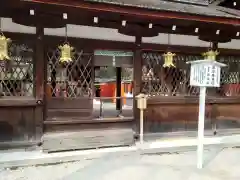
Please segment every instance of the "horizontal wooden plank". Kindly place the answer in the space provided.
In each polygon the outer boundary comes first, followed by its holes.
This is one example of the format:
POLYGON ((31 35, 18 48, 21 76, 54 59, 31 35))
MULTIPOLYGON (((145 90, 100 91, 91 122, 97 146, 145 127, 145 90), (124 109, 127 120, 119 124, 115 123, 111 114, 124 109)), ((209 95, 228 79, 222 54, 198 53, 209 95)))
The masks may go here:
MULTIPOLYGON (((193 97, 195 96, 157 96, 153 97, 150 97, 147 101, 147 102, 149 105, 160 104, 198 104, 199 102, 199 97, 197 96, 193 97)), ((240 97, 206 97, 206 103, 212 104, 216 103, 220 103, 227 104, 225 103, 234 104, 240 104, 240 97)))
POLYGON ((37 102, 38 100, 34 98, 18 97, 0 97, 0 107, 19 107, 30 106, 34 106, 38 105, 37 102))
POLYGON ((47 108, 50 109, 89 109, 93 107, 93 100, 90 98, 52 98, 47 101, 47 108))
POLYGON ((213 96, 212 101, 212 103, 215 104, 240 104, 240 97, 238 96, 233 97, 235 96, 231 97, 226 97, 214 98, 213 96))
POLYGON ((92 110, 93 112, 92 108, 90 109, 48 109, 47 113, 47 117, 49 118, 54 117, 72 117, 70 116, 77 117, 88 117, 92 115, 92 110))
MULTIPOLYGON (((163 122, 180 121, 197 121, 198 117, 198 104, 158 104, 149 106, 145 113, 146 121, 159 121, 163 122)), ((208 105, 206 105, 206 118, 210 117, 211 115, 211 110, 212 106, 208 105)))
POLYGON ((56 124, 89 124, 106 123, 123 122, 133 122, 134 118, 133 117, 119 118, 107 118, 99 119, 101 118, 93 119, 88 118, 90 119, 84 118, 86 119, 81 118, 81 120, 78 116, 78 118, 72 118, 70 117, 66 118, 62 118, 60 117, 56 119, 48 118, 46 122, 45 120, 44 124, 48 125, 49 124, 53 125, 56 124))
POLYGON ((97 133, 99 136, 103 136, 106 135, 106 132, 113 134, 117 134, 132 131, 132 129, 130 128, 120 128, 114 127, 116 128, 104 128, 100 130, 98 129, 91 129, 78 131, 74 130, 70 132, 60 132, 56 133, 56 132, 45 133, 44 137, 51 138, 55 138, 69 136, 76 136, 80 134, 85 135, 87 137, 95 137, 97 133))
POLYGON ((231 120, 240 122, 240 114, 239 107, 240 109, 240 104, 216 104, 215 103, 213 111, 214 109, 213 115, 214 113, 214 118, 218 119, 219 120, 231 120))
MULTIPOLYGON (((160 103, 158 104, 153 104, 149 105, 144 115, 145 116, 144 120, 145 130, 152 132, 161 132, 170 131, 168 132, 183 130, 183 131, 192 130, 197 130, 198 113, 199 109, 198 104, 189 103, 189 104, 179 103, 173 104, 175 103, 160 103)), ((229 101, 223 101, 220 103, 210 103, 206 104, 205 118, 205 129, 212 129, 213 131, 222 128, 228 129, 229 128, 236 128, 240 127, 240 114, 239 107, 240 109, 240 104, 234 103, 229 103, 229 101)))
POLYGON ((57 117, 48 117, 44 123, 44 124, 48 124, 52 122, 52 123, 61 124, 71 124, 73 122, 78 122, 91 121, 92 119, 92 117, 88 116, 90 117, 63 117, 59 116, 57 117))
POLYGON ((5 150, 5 149, 7 150, 15 148, 26 148, 33 147, 34 150, 37 146, 38 145, 42 142, 41 141, 33 140, 24 140, 26 141, 22 140, 24 141, 14 141, 0 142, 0 148, 1 150, 5 150))
MULTIPOLYGON (((45 133, 58 132, 70 132, 77 131, 92 130, 94 130, 92 129, 101 131, 105 129, 109 129, 124 128, 133 128, 134 124, 134 121, 123 121, 125 120, 119 121, 91 121, 87 120, 83 123, 77 123, 73 124, 69 123, 53 124, 49 123, 48 125, 48 121, 43 122, 46 123, 45 126, 45 133)), ((83 121, 84 121, 84 119, 80 119, 83 121)))

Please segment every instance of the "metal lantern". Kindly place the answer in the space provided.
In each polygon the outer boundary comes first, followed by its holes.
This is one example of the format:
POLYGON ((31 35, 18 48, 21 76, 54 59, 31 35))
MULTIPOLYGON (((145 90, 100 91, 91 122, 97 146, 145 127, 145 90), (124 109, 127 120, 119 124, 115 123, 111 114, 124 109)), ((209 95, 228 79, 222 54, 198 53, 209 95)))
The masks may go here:
POLYGON ((60 51, 61 49, 61 53, 60 60, 58 60, 62 63, 65 63, 72 62, 72 60, 71 53, 74 48, 72 47, 67 43, 64 44, 60 46, 59 47, 60 51))
POLYGON ((170 52, 168 52, 164 54, 163 53, 164 61, 163 67, 175 67, 175 65, 173 63, 173 57, 177 54, 170 52))
POLYGON ((217 51, 209 50, 209 51, 202 54, 205 58, 205 59, 214 60, 215 62, 216 58, 216 56, 220 53, 217 51))
POLYGON ((0 36, 0 60, 9 60, 10 58, 8 54, 8 43, 12 41, 8 38, 6 38, 3 34, 1 35, 0 36))

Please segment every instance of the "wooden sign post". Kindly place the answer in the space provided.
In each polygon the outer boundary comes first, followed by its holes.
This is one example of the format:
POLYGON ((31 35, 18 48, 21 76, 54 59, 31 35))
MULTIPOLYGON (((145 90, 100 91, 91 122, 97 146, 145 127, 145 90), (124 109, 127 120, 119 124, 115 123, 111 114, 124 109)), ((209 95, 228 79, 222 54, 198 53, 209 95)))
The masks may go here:
POLYGON ((206 87, 219 87, 220 85, 220 73, 221 67, 227 66, 226 65, 210 59, 206 59, 204 60, 200 60, 187 62, 187 64, 191 64, 190 79, 190 85, 192 86, 196 86, 200 87, 199 104, 198 126, 198 135, 197 156, 197 168, 201 169, 203 167, 203 163, 204 137, 204 131, 205 111, 205 103, 206 91, 206 87))

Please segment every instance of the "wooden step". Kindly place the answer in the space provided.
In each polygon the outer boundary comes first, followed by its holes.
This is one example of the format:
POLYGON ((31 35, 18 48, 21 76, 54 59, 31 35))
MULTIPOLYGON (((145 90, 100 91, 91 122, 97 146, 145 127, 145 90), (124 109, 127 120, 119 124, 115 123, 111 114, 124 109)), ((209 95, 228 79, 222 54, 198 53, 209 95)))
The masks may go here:
POLYGON ((57 117, 47 118, 46 122, 45 120, 44 123, 45 124, 53 125, 56 124, 63 124, 61 125, 68 124, 85 124, 102 123, 106 123, 123 122, 133 122, 134 118, 132 117, 125 117, 121 118, 117 117, 109 118, 94 118, 91 116, 87 117, 57 117))
POLYGON ((105 128, 106 129, 85 130, 70 132, 48 133, 43 136, 43 150, 47 152, 59 151, 68 150, 87 149, 105 147, 121 146, 128 145, 132 145, 134 142, 134 133, 132 129, 130 128, 115 128, 111 129, 105 128))
POLYGON ((78 122, 85 121, 92 121, 93 117, 91 116, 84 117, 78 116, 74 116, 64 117, 58 116, 56 117, 47 117, 46 122, 45 120, 46 124, 48 122, 63 122, 70 123, 76 121, 80 121, 78 122))
POLYGON ((93 110, 91 109, 48 109, 47 114, 48 117, 87 117, 91 116, 93 110))

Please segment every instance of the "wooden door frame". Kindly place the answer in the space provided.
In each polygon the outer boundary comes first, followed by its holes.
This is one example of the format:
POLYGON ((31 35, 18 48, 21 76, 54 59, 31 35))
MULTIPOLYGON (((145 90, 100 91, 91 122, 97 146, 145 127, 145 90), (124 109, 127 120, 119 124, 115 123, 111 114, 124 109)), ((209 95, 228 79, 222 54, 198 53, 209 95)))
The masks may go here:
POLYGON ((35 37, 36 43, 35 56, 36 60, 35 67, 35 95, 37 106, 36 105, 35 115, 36 129, 36 133, 37 139, 41 139, 43 135, 44 131, 43 122, 46 118, 46 73, 47 73, 45 56, 44 39, 44 28, 40 23, 36 28, 36 33, 35 37))

